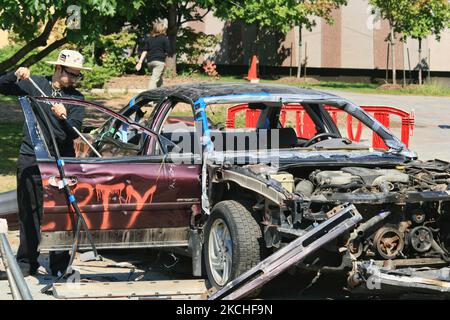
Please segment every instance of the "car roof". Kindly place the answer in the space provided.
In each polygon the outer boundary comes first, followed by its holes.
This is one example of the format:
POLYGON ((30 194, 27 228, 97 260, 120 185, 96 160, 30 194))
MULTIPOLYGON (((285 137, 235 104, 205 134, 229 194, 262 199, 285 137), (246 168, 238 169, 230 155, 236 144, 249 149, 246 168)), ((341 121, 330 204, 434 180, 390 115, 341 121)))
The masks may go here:
POLYGON ((335 95, 311 89, 284 85, 262 84, 240 83, 216 83, 200 82, 159 88, 142 92, 135 99, 136 102, 143 99, 159 100, 169 96, 176 96, 194 103, 201 98, 210 98, 210 102, 215 102, 211 98, 216 97, 230 97, 229 99, 220 99, 220 102, 226 102, 226 100, 233 102, 233 97, 240 96, 255 96, 260 95, 268 97, 296 97, 297 99, 320 100, 332 100, 341 98, 335 95))

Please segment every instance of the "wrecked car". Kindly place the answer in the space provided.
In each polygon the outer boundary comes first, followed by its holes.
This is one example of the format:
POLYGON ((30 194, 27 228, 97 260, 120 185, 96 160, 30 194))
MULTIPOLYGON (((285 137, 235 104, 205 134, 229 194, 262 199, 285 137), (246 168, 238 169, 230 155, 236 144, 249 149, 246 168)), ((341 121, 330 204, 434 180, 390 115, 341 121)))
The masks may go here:
MULTIPOLYGON (((307 269, 326 269, 350 273, 349 281, 356 285, 352 273, 357 271, 357 264, 373 260, 381 265, 392 260, 398 267, 445 266, 450 260, 447 250, 450 244, 450 166, 448 162, 437 160, 424 162, 372 116, 350 101, 331 94, 297 87, 239 83, 235 84, 194 84, 163 88, 144 92, 135 97, 119 113, 89 102, 54 98, 20 98, 21 104, 36 153, 44 187, 44 217, 40 251, 69 250, 73 242, 74 216, 63 192, 57 166, 50 150, 51 142, 43 139, 41 132, 45 123, 35 111, 35 105, 51 102, 68 103, 86 108, 86 115, 82 131, 90 146, 81 139, 77 144, 77 157, 63 159, 68 183, 76 199, 98 249, 150 248, 180 248, 192 256, 194 275, 206 274, 213 287, 220 288, 274 252, 330 217, 325 214, 340 204, 352 203, 364 218, 357 227, 322 247, 298 266, 307 269), (330 106, 359 121, 383 140, 387 149, 374 149, 364 140, 352 142, 336 124, 325 106, 330 106), (304 135, 296 129, 296 119, 281 120, 281 112, 286 105, 301 107, 314 125, 314 132, 304 135), (245 113, 231 124, 226 111, 237 105, 243 105, 255 116, 254 127, 247 126, 245 113)), ((85 231, 81 232, 80 249, 89 249, 89 242, 85 231)))

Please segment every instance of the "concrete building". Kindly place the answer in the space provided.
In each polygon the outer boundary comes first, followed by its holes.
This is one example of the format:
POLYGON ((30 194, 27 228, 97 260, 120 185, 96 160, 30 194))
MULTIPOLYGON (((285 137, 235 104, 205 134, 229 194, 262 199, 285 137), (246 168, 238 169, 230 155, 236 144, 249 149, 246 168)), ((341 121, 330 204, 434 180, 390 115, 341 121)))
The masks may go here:
MULTIPOLYGON (((374 74, 374 69, 379 77, 383 77, 388 61, 388 45, 385 40, 389 34, 389 27, 387 22, 372 14, 367 0, 349 0, 348 5, 333 12, 334 24, 329 26, 323 19, 316 19, 316 26, 310 31, 302 29, 302 62, 306 57, 308 67, 312 72, 316 72, 339 76, 367 76, 374 74)), ((222 40, 215 56, 216 62, 223 65, 247 66, 253 53, 257 51, 260 67, 296 67, 299 53, 299 28, 293 28, 286 36, 275 32, 260 31, 261 41, 259 45, 255 44, 257 29, 253 26, 249 26, 239 23, 229 23, 215 18, 212 14, 208 14, 202 23, 197 22, 190 25, 196 30, 211 34, 222 34, 222 40)), ((440 43, 432 37, 422 40, 422 58, 426 59, 427 64, 431 60, 430 65, 434 75, 443 76, 448 72, 450 75, 450 30, 446 30, 442 35, 440 43)), ((402 76, 402 69, 413 69, 419 64, 418 47, 418 40, 408 39, 406 43, 398 42, 395 48, 396 52, 396 66, 400 70, 398 77, 402 76)), ((278 68, 285 71, 290 68, 278 68)))

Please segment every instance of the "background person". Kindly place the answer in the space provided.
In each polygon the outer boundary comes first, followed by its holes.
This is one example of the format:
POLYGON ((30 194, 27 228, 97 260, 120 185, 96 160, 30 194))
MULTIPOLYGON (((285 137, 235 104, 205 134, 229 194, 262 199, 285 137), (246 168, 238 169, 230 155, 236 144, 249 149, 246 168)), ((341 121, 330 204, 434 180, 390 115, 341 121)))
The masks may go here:
MULTIPOLYGON (((33 145, 26 125, 24 125, 23 138, 20 147, 17 165, 17 196, 19 212, 20 232, 20 243, 17 254, 17 260, 24 275, 35 274, 39 266, 38 259, 38 247, 40 240, 40 227, 43 215, 43 190, 40 172, 37 164, 33 145)), ((31 77, 48 97, 60 97, 84 99, 83 95, 74 88, 76 81, 82 78, 80 71, 92 69, 83 67, 84 59, 79 52, 71 50, 62 50, 59 55, 57 61, 46 62, 55 66, 54 74, 48 77, 36 76, 31 77)), ((74 157, 75 153, 73 140, 79 136, 72 128, 73 126, 80 130, 84 115, 84 108, 80 106, 57 104, 53 106, 46 103, 40 104, 50 120, 52 129, 55 134, 61 156, 74 157), (63 120, 64 115, 68 120, 63 120)), ((0 77, 0 93, 5 95, 26 96, 42 96, 38 89, 34 87, 30 81, 25 81, 31 76, 29 68, 21 67, 15 72, 8 73, 0 77)), ((58 254, 51 252, 50 257, 50 267, 54 276, 59 271, 63 272, 68 262, 68 253, 58 254)), ((45 140, 50 141, 48 130, 43 130, 45 140)))
POLYGON ((162 23, 158 22, 153 24, 153 27, 149 37, 146 38, 143 42, 143 51, 136 66, 136 71, 140 70, 145 59, 146 58, 148 69, 152 74, 149 83, 148 90, 163 86, 163 75, 165 67, 165 61, 167 56, 172 54, 169 40, 166 34, 166 26, 162 23))

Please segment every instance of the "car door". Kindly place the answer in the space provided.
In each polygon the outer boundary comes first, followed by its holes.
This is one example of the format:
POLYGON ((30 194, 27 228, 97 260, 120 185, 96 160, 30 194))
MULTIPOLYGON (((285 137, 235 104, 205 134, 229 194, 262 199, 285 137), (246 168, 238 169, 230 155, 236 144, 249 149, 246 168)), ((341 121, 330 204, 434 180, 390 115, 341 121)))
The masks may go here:
MULTIPOLYGON (((41 133, 45 123, 36 111, 36 106, 49 101, 71 104, 87 110, 82 131, 84 136, 102 157, 98 157, 82 139, 76 142, 77 157, 63 157, 65 176, 98 248, 113 248, 179 246, 187 246, 192 206, 198 205, 200 196, 199 173, 195 166, 185 167, 166 162, 167 157, 156 134, 123 116, 101 106, 82 101, 59 99, 40 99, 20 98, 27 125, 35 148, 37 160, 42 179, 44 199, 44 212, 41 227, 42 235, 41 250, 55 250, 68 249, 73 241, 73 232, 75 221, 74 211, 68 204, 65 194, 61 188, 61 180, 55 158, 49 152, 50 141, 46 141, 41 133), (115 124, 103 132, 99 122, 112 120, 115 124)), ((82 233, 81 248, 89 247, 85 233, 82 233)))

